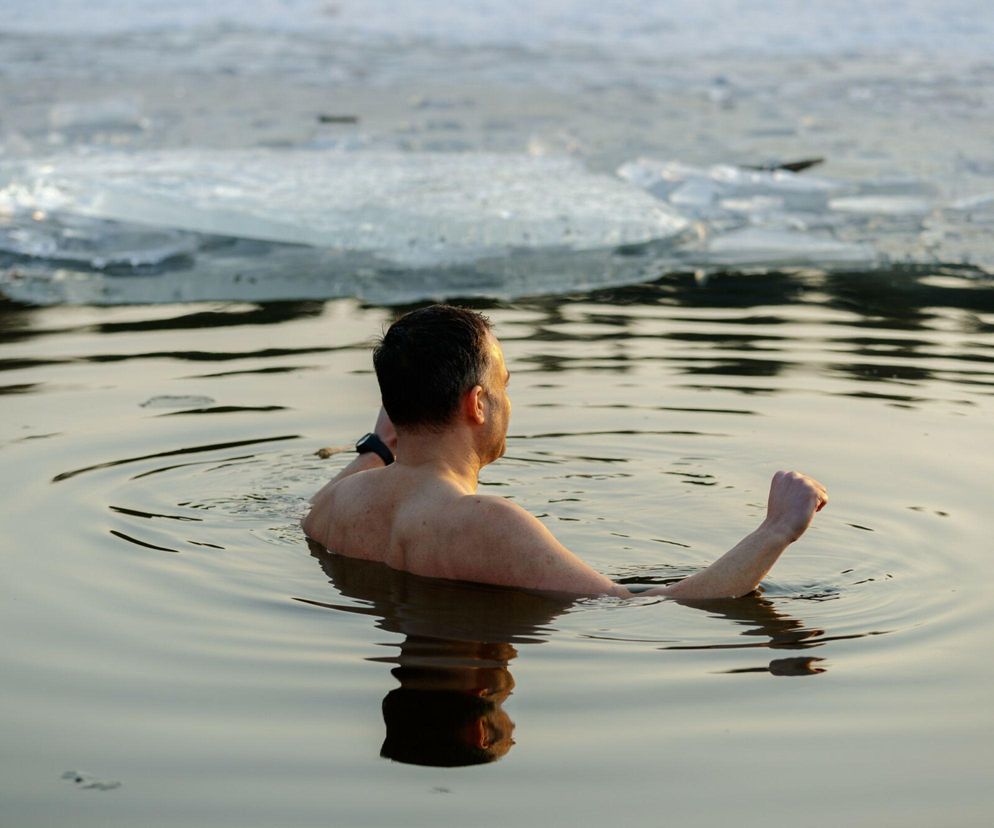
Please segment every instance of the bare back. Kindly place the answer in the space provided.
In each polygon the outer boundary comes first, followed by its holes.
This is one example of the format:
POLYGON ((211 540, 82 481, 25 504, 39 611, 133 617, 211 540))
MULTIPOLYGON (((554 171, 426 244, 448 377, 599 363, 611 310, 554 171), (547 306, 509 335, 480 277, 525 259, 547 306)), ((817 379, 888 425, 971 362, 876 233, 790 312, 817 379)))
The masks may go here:
POLYGON ((450 518, 454 505, 465 495, 454 486, 442 480, 423 480, 400 465, 358 473, 338 482, 316 502, 305 528, 309 535, 322 542, 329 550, 352 557, 383 562, 394 568, 422 574, 435 574, 424 570, 437 566, 438 550, 453 544, 454 527, 450 518))
POLYGON ((384 468, 367 470, 342 479, 320 494, 304 523, 304 531, 331 551, 348 556, 382 562, 396 569, 424 576, 591 594, 618 593, 618 585, 586 565, 559 543, 535 517, 503 498, 466 493, 460 486, 442 477, 397 464, 384 468))

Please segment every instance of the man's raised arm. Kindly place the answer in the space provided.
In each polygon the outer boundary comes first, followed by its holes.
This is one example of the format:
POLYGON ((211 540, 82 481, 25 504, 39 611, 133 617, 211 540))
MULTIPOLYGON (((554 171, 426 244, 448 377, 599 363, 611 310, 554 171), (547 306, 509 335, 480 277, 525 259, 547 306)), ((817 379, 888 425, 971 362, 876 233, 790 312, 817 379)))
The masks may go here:
MULTIPOLYGON (((386 462, 375 452, 360 453, 360 454, 310 498, 309 502, 313 505, 317 504, 327 491, 339 481, 355 473, 376 468, 382 468, 386 462)), ((397 434, 392 422, 382 406, 381 407, 372 433, 378 436, 385 446, 395 455, 397 450, 397 434)), ((328 455, 320 453, 322 457, 328 455)))
MULTIPOLYGON (((633 597, 628 589, 599 573, 562 545, 538 519, 511 501, 492 496, 468 496, 456 518, 463 527, 468 548, 485 550, 485 554, 455 557, 447 577, 530 588, 586 594, 606 594, 622 597, 633 597)), ((741 541, 730 551, 703 570, 677 583, 637 593, 641 595, 660 595, 677 599, 704 599, 738 597, 749 593, 756 587, 789 544, 801 536, 810 523, 814 513, 827 504, 827 495, 820 483, 799 473, 780 471, 774 476, 770 491, 767 516, 759 528, 741 541)))
POLYGON ((772 481, 769 495, 767 516, 759 528, 747 536, 728 552, 705 569, 675 584, 650 590, 640 594, 647 595, 662 595, 678 599, 699 599, 740 597, 754 590, 788 545, 798 539, 809 526, 815 512, 820 511, 828 501, 826 489, 815 480, 797 472, 778 471, 772 481))

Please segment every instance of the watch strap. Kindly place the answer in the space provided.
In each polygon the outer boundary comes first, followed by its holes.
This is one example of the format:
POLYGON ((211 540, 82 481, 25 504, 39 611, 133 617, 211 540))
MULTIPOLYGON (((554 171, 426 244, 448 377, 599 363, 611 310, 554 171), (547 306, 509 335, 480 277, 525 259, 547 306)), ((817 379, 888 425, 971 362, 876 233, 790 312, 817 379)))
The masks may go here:
POLYGON ((393 453, 376 433, 371 432, 366 434, 358 440, 355 447, 357 452, 361 454, 371 452, 376 453, 383 461, 385 465, 389 465, 393 463, 395 459, 393 453))

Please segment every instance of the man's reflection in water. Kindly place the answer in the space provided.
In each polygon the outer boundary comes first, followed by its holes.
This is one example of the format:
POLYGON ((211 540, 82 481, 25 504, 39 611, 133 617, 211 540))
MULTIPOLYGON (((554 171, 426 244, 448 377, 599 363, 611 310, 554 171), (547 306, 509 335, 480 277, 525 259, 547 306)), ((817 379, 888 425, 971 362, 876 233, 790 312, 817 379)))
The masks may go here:
POLYGON ((382 756, 406 763, 437 766, 458 766, 491 762, 503 757, 513 745, 514 723, 501 706, 511 693, 515 682, 506 664, 518 654, 511 644, 461 641, 408 637, 395 661, 399 664, 390 672, 402 685, 386 694, 382 708, 387 734, 381 749, 382 756), (444 658, 464 658, 463 664, 444 663, 444 658))
MULTIPOLYGON (((750 643, 672 646, 666 649, 733 649, 757 647, 767 647, 775 649, 804 649, 821 646, 825 642, 837 639, 824 637, 824 630, 805 627, 803 622, 779 611, 772 601, 762 597, 762 593, 758 591, 738 599, 714 599, 706 601, 681 601, 683 605, 705 611, 716 617, 722 617, 747 628, 740 635, 767 639, 750 643)), ((816 657, 784 657, 771 660, 767 666, 733 669, 724 672, 731 674, 742 673, 767 673, 777 676, 798 676, 819 674, 825 672, 823 659, 816 657)))
MULTIPOLYGON (((393 570, 383 564, 336 555, 311 542, 310 549, 335 588, 356 605, 297 600, 335 610, 372 616, 378 628, 405 636, 396 655, 368 659, 394 665, 391 673, 401 686, 389 691, 382 704, 386 735, 380 751, 383 757, 410 764, 449 767, 486 763, 501 759, 514 744, 514 724, 502 706, 516 686, 508 665, 518 655, 515 645, 545 642, 553 621, 575 604, 576 597, 428 578, 393 570)), ((766 639, 747 643, 675 646, 667 649, 717 649, 747 647, 805 648, 824 641, 821 630, 804 629, 802 622, 779 613, 772 602, 755 595, 733 600, 681 603, 746 626, 741 635, 766 639)), ((808 675, 823 671, 814 658, 789 658, 772 660, 771 665, 729 672, 760 672, 778 675, 808 675)))
POLYGON ((547 639, 548 625, 576 602, 574 597, 427 578, 393 570, 383 564, 335 555, 311 543, 311 551, 342 596, 362 602, 359 606, 320 604, 334 609, 375 616, 378 628, 405 636, 396 655, 369 659, 395 665, 391 672, 401 685, 386 695, 382 706, 386 732, 380 755, 409 764, 451 767, 492 762, 504 756, 513 745, 514 723, 502 707, 516 685, 507 665, 518 655, 514 644, 538 643, 547 639))

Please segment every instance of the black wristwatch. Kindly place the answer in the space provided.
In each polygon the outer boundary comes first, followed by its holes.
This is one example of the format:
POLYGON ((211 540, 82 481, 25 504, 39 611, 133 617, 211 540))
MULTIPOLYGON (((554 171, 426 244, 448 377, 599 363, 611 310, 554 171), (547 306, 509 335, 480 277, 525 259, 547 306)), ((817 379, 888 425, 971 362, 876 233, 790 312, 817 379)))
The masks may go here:
POLYGON ((358 453, 374 452, 382 459, 385 465, 389 465, 394 462, 395 458, 392 452, 377 434, 371 432, 366 434, 357 441, 355 448, 358 453))

